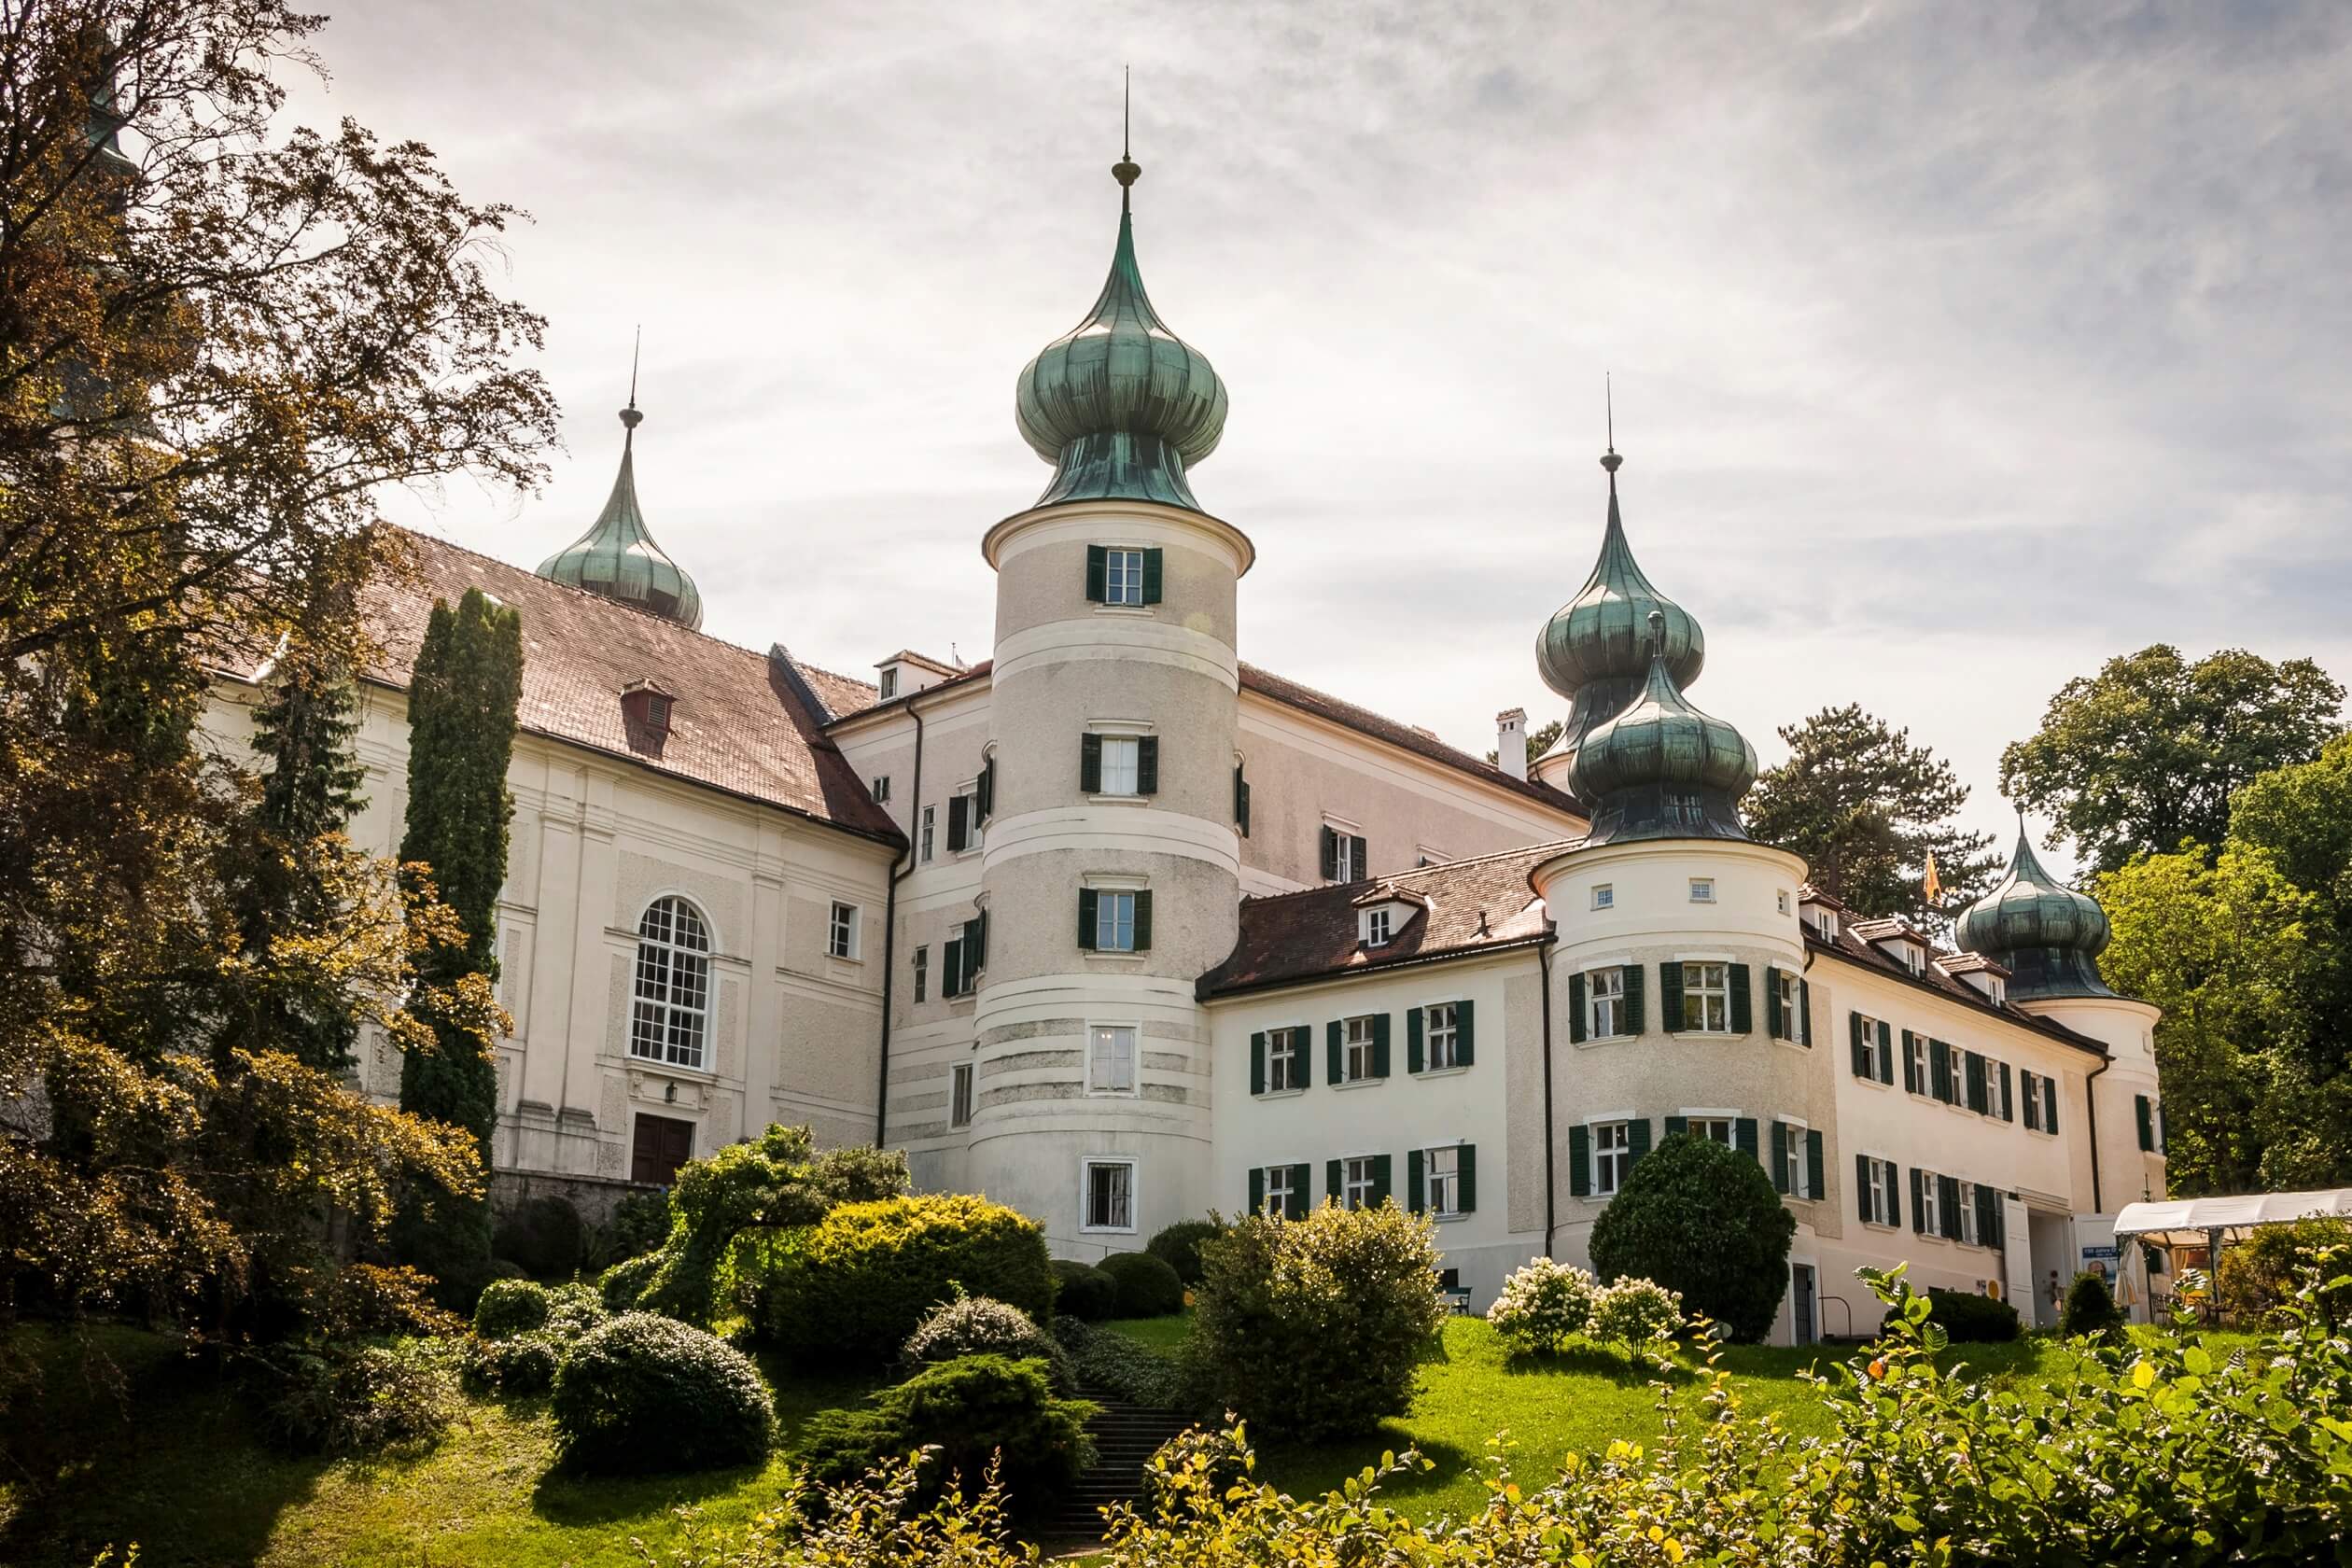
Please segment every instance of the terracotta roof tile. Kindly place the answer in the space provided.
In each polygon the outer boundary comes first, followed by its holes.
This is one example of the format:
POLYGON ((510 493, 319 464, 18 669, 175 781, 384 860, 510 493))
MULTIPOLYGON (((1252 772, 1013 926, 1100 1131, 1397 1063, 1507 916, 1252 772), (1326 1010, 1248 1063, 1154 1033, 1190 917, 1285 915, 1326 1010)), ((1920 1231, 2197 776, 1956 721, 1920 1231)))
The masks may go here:
POLYGON ((1836 940, 1824 939, 1816 929, 1807 925, 1804 933, 1807 947, 1859 965, 2059 1041, 2103 1057, 2108 1054, 2105 1043, 2050 1019, 2037 1016, 2009 1002, 1995 1004, 1974 986, 1945 973, 1935 961, 1927 965, 1925 974, 1914 974, 1905 966, 1843 927, 1836 940))
MULTIPOLYGON (((567 743, 629 759, 665 775, 720 789, 868 836, 896 840, 897 830, 821 730, 825 716, 815 714, 768 658, 581 590, 570 588, 427 535, 407 535, 416 569, 413 579, 377 578, 363 597, 363 610, 385 656, 370 678, 404 691, 433 602, 477 587, 521 612, 525 648, 521 727, 567 743), (652 679, 676 697, 670 730, 656 754, 646 745, 632 746, 619 698, 624 685, 652 679)), ((794 662, 801 679, 829 705, 870 706, 873 687, 794 662)))

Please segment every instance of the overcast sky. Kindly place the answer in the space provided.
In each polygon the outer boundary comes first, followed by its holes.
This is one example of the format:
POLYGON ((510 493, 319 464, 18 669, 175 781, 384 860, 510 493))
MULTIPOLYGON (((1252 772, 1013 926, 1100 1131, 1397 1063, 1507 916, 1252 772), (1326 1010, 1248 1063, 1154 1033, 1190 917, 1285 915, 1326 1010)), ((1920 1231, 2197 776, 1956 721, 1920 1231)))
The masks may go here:
POLYGON ((517 502, 460 484, 399 518, 525 566, 579 534, 611 483, 633 326, 644 325, 638 487, 655 536, 699 581, 711 634, 863 676, 896 647, 987 656, 994 582, 976 548, 986 526, 1032 501, 1050 474, 1014 431, 1015 372, 1091 304, 1114 241, 1121 63, 1134 65, 1138 253, 1161 315, 1215 363, 1232 393, 1224 445, 1191 476, 1202 505, 1252 535, 1260 558, 1242 586, 1242 657, 1485 750, 1498 708, 1564 709, 1534 674, 1533 637, 1590 569, 1603 513, 1602 383, 1614 371, 1627 527, 1645 568, 1705 626, 1710 658, 1692 696, 1776 758, 1775 724, 1856 700, 1951 756, 1975 789, 1970 821, 2007 833, 1995 763, 2065 679, 2151 641, 2310 655, 2352 675, 2352 8, 2343 4, 1681 6, 1350 4, 649 4, 605 0, 381 0, 339 13, 318 41, 334 78, 293 107, 429 143, 469 196, 528 209, 509 247, 509 287, 550 318, 545 370, 564 405, 567 445, 544 494, 517 502))

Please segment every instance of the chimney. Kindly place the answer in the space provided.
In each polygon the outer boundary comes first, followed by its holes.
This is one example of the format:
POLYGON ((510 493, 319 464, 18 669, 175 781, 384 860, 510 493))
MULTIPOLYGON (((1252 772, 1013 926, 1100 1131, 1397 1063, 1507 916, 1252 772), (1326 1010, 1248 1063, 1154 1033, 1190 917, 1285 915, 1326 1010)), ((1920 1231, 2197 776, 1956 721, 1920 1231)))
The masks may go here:
POLYGON ((1515 707, 1499 713, 1496 720, 1498 727, 1497 765, 1513 777, 1524 780, 1527 777, 1526 735, 1527 713, 1523 707, 1515 707))

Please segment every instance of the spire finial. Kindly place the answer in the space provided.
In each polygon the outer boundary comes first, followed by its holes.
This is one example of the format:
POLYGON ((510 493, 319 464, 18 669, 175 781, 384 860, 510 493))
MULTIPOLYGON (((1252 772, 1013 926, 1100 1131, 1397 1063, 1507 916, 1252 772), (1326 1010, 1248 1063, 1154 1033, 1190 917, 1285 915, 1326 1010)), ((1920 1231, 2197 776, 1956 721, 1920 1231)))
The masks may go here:
POLYGON ((624 438, 624 446, 632 442, 634 428, 642 422, 643 415, 637 407, 637 386, 639 354, 641 346, 641 325, 637 329, 633 343, 631 379, 627 404, 619 415, 627 434, 624 438))
POLYGON ((1609 371, 1604 371, 1604 411, 1606 422, 1607 449, 1600 463, 1610 475, 1611 487, 1614 491, 1614 476, 1624 459, 1615 452, 1614 445, 1613 386, 1609 371))
POLYGON ((1664 651, 1666 619, 1662 610, 1653 608, 1646 616, 1652 659, 1663 658, 1664 651))
POLYGON ((1129 210, 1130 189, 1141 172, 1131 157, 1131 66, 1123 67, 1122 147, 1122 159, 1113 168, 1113 176, 1122 188, 1122 214, 1129 210))

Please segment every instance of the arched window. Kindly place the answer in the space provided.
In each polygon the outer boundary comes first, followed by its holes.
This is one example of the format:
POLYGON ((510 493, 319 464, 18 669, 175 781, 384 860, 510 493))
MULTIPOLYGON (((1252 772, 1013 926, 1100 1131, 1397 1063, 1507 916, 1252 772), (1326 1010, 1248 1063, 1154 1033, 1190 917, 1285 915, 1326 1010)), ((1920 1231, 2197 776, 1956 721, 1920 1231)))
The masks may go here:
POLYGON ((695 1069, 704 1068, 709 982, 709 939, 707 926, 697 911, 683 899, 673 896, 654 901, 639 922, 630 1054, 635 1057, 695 1069))

